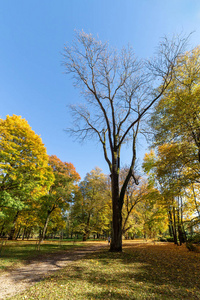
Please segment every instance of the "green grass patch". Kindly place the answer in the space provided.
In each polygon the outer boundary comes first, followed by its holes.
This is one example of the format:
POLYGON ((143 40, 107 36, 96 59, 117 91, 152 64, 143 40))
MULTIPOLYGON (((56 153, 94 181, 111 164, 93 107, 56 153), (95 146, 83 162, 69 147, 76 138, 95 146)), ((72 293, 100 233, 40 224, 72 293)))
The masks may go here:
POLYGON ((133 299, 200 299, 200 255, 193 253, 187 251, 184 246, 178 247, 174 245, 164 244, 157 245, 133 243, 125 246, 123 253, 111 253, 105 250, 88 255, 80 260, 70 263, 68 266, 45 279, 22 294, 11 298, 18 300, 26 299, 33 300, 48 299, 52 300, 81 299, 125 299, 123 300, 133 299))
POLYGON ((2 247, 0 255, 0 272, 9 269, 7 268, 18 267, 24 263, 28 263, 31 259, 37 258, 43 255, 67 250, 72 249, 79 247, 85 246, 86 245, 82 242, 78 242, 64 241, 60 243, 59 239, 58 241, 44 241, 40 246, 40 250, 37 250, 37 248, 36 241, 8 241, 5 243, 7 244, 2 247))

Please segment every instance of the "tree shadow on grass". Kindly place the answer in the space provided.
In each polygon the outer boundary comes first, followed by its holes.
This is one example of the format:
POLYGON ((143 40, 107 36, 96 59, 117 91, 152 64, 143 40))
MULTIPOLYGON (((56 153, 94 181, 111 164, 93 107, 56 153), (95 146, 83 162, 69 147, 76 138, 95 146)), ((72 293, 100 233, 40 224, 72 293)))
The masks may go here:
POLYGON ((86 256, 80 255, 63 269, 46 278, 27 294, 32 299, 90 299, 122 299, 126 300, 131 299, 192 299, 200 299, 200 255, 188 252, 185 248, 178 247, 167 244, 163 245, 135 244, 130 246, 126 245, 122 253, 115 253, 106 251, 106 250, 91 252, 86 256), (51 290, 51 298, 48 297, 51 290))
POLYGON ((77 294, 81 286, 81 292, 84 297, 79 299, 200 299, 200 257, 187 252, 177 250, 177 248, 165 246, 159 247, 148 245, 139 246, 135 245, 134 247, 126 248, 124 253, 113 253, 105 251, 97 252, 89 255, 81 259, 79 267, 75 266, 68 272, 67 268, 55 275, 56 281, 60 281, 64 284, 69 284, 73 282, 77 282, 77 294))
POLYGON ((45 259, 45 258, 49 258, 54 257, 54 255, 58 256, 64 254, 68 251, 73 250, 82 246, 83 245, 78 245, 74 246, 73 244, 61 245, 53 243, 49 243, 41 244, 40 248, 38 251, 36 248, 36 243, 24 243, 26 242, 20 244, 19 242, 14 242, 11 244, 9 244, 4 247, 3 248, 0 256, 2 265, 1 268, 7 270, 9 270, 9 266, 16 263, 16 262, 25 264, 29 264, 33 259, 36 263, 38 260, 38 262, 45 259))

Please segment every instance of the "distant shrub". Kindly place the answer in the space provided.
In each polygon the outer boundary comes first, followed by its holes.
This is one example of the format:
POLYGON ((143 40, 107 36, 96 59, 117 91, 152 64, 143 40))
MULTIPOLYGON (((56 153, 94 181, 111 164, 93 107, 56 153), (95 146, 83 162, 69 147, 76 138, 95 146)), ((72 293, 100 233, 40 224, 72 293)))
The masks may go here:
POLYGON ((163 237, 160 237, 159 240, 161 242, 167 242, 167 239, 163 237))
POLYGON ((174 242, 174 241, 173 237, 168 236, 166 237, 160 237, 159 240, 161 242, 174 242))
POLYGON ((200 250, 198 246, 199 244, 200 246, 200 234, 198 233, 199 234, 195 234, 191 236, 188 236, 187 239, 186 246, 189 251, 200 252, 200 250))
POLYGON ((168 237, 167 240, 167 242, 174 242, 174 238, 172 237, 168 237))
POLYGON ((200 244, 200 234, 199 233, 192 236, 190 236, 187 238, 187 242, 190 243, 196 244, 200 244))

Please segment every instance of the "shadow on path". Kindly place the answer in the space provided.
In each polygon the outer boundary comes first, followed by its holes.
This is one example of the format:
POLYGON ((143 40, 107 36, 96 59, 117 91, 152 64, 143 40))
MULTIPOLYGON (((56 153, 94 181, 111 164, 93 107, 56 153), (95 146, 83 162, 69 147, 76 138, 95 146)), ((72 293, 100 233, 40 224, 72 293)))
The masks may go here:
POLYGON ((28 264, 22 267, 4 273, 0 277, 0 285, 1 289, 0 294, 0 299, 5 299, 23 291, 37 282, 41 281, 45 277, 49 275, 49 273, 54 272, 66 266, 71 262, 83 258, 85 255, 101 249, 107 247, 107 244, 103 243, 98 245, 75 249, 72 251, 61 252, 43 256, 43 255, 38 257, 33 260, 28 264))

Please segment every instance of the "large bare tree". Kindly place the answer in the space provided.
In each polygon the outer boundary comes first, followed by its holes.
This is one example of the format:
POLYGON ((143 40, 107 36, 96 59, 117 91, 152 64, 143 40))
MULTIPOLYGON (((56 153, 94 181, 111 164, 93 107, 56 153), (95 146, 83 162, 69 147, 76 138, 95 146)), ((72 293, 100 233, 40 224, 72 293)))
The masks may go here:
POLYGON ((102 145, 105 159, 109 167, 111 178, 112 200, 113 217, 112 220, 112 235, 110 251, 122 251, 122 210, 126 188, 131 177, 136 181, 134 174, 134 167, 136 159, 136 141, 139 130, 140 121, 153 105, 162 95, 172 80, 173 72, 177 59, 182 52, 185 43, 185 39, 173 39, 170 43, 166 37, 160 43, 156 58, 150 61, 140 61, 135 57, 131 47, 123 48, 120 53, 114 49, 110 49, 108 43, 103 43, 91 35, 82 31, 76 33, 75 39, 70 46, 66 45, 64 49, 64 64, 66 73, 72 75, 74 85, 79 88, 85 100, 83 104, 71 106, 74 123, 69 132, 81 139, 96 136, 102 145), (122 185, 119 184, 120 159, 120 154, 122 146, 128 142, 132 144, 132 157, 127 175, 122 185))

